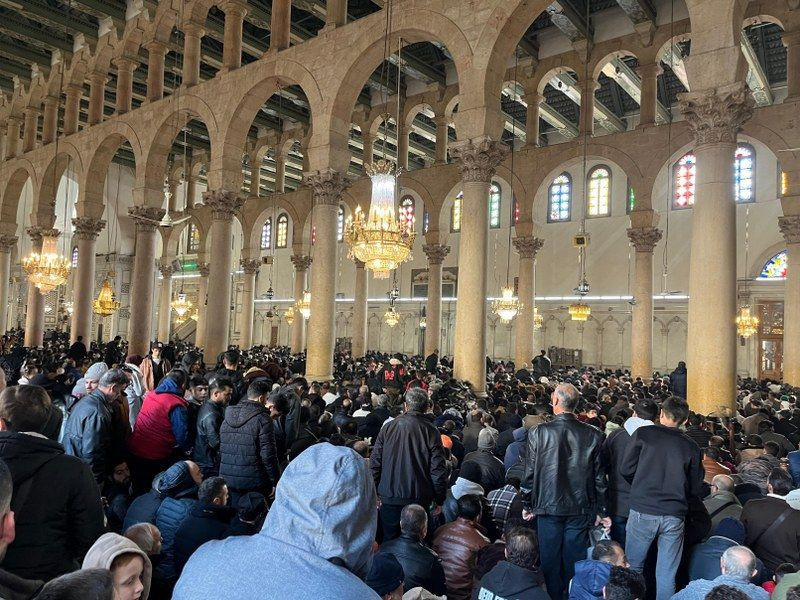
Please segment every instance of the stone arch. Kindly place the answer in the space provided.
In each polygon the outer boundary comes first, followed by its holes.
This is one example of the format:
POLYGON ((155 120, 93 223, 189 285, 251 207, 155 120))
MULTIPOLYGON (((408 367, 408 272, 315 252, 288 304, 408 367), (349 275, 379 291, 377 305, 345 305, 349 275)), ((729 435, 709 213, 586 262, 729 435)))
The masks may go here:
POLYGON ((59 152, 52 157, 43 173, 32 211, 32 216, 35 220, 35 224, 51 228, 55 218, 56 195, 62 178, 68 167, 72 168, 79 185, 78 191, 80 195, 80 186, 85 172, 79 151, 70 142, 62 142, 59 146, 59 152))
POLYGON ((406 127, 411 127, 417 115, 427 108, 428 109, 435 114, 434 107, 430 103, 426 102, 420 102, 408 108, 405 117, 404 123, 406 127))
POLYGON ((641 62, 638 54, 630 50, 624 49, 620 49, 606 54, 595 61, 591 69, 593 81, 598 81, 600 75, 604 66, 609 62, 615 59, 621 59, 631 57, 635 58, 641 62))
POLYGON ((545 88, 553 77, 560 74, 569 74, 574 73, 576 76, 579 72, 575 65, 560 65, 550 69, 542 74, 537 85, 536 92, 543 97, 545 88))
POLYGON ((523 216, 530 217, 530 212, 526 215, 523 207, 527 206, 532 204, 528 191, 522 178, 520 177, 518 172, 512 174, 510 167, 504 163, 499 165, 496 169, 495 177, 503 180, 509 184, 509 189, 511 196, 508 200, 509 204, 502 207, 503 213, 502 221, 506 222, 507 215, 510 214, 510 207, 515 198, 520 209, 519 216, 519 221, 523 222, 523 216))
MULTIPOLYGON (((206 246, 209 233, 209 228, 204 225, 203 220, 194 214, 189 214, 190 218, 174 226, 168 230, 161 228, 163 247, 163 254, 168 257, 173 257, 178 256, 178 251, 181 238, 185 234, 185 230, 192 224, 197 228, 200 234, 199 255, 206 246)), ((188 247, 185 252, 188 253, 188 247)))
POLYGON ((753 278, 759 277, 766 262, 779 253, 787 249, 787 244, 784 239, 771 245, 756 256, 751 264, 745 266, 747 269, 748 277, 753 278))
POLYGON ((264 206, 263 210, 257 214, 253 221, 249 233, 245 233, 246 248, 260 248, 260 241, 261 231, 268 218, 272 218, 274 212, 274 217, 272 225, 272 235, 275 236, 277 217, 282 213, 286 212, 290 219, 290 229, 292 232, 292 238, 287 244, 287 248, 290 248, 295 238, 295 224, 301 221, 301 217, 298 213, 294 204, 287 201, 285 195, 277 194, 271 196, 264 206))
MULTIPOLYGON (((783 21, 773 15, 765 14, 759 14, 753 15, 744 18, 742 25, 742 29, 754 25, 765 23, 771 23, 776 25, 785 31, 785 27, 783 21)), ((748 8, 757 8, 757 5, 752 5, 748 8)))
MULTIPOLYGON (((422 214, 427 210, 429 217, 428 231, 432 232, 439 231, 441 206, 441 203, 436 201, 431 195, 426 185, 421 181, 414 177, 412 173, 405 172, 401 174, 399 182, 401 191, 405 188, 409 190, 418 196, 422 202, 423 212, 417 217, 421 220, 422 214)), ((458 179, 456 175, 453 178, 455 184, 458 179)))
POLYGON ((17 166, 5 182, 0 204, 0 220, 5 224, 12 224, 16 222, 20 198, 25 185, 29 179, 33 188, 33 198, 38 197, 36 171, 32 164, 27 159, 17 160, 17 166))

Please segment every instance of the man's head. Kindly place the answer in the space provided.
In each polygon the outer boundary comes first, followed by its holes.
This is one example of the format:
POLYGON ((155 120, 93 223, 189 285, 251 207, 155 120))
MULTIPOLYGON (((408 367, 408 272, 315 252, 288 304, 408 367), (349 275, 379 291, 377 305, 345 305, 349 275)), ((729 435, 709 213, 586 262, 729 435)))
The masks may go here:
POLYGON ((482 509, 481 496, 474 494, 467 494, 458 499, 458 516, 463 519, 477 523, 481 520, 482 509))
POLYGON ((659 412, 658 404, 652 398, 642 398, 637 400, 634 406, 634 412, 636 416, 642 419, 653 421, 657 419, 659 412))
POLYGON ((247 395, 247 399, 250 401, 257 402, 263 405, 265 404, 269 396, 271 390, 271 386, 269 382, 264 380, 256 380, 248 386, 247 395))
POLYGON ((114 481, 120 484, 125 485, 130 484, 130 471, 127 462, 121 461, 114 466, 112 474, 114 481))
POLYGON ((498 436, 495 429, 485 428, 479 432, 477 445, 479 449, 490 451, 493 451, 497 445, 498 436))
POLYGON ((614 566, 627 567, 629 566, 624 550, 620 544, 611 540, 601 540, 597 542, 592 551, 592 559, 602 562, 610 564, 614 566))
POLYGON ((384 600, 401 600, 403 593, 403 582, 405 577, 402 566, 394 555, 389 553, 379 553, 373 559, 370 570, 365 582, 372 589, 384 600))
POLYGON ((580 395, 577 389, 572 384, 564 383, 557 385, 551 396, 551 402, 553 407, 553 411, 556 415, 564 413, 574 413, 578 406, 580 399, 580 395))
POLYGON ((273 419, 275 419, 283 415, 287 415, 290 410, 290 401, 286 394, 281 393, 269 394, 265 404, 266 407, 273 419))
POLYGON ((504 532, 505 546, 505 557, 508 562, 524 569, 534 570, 538 566, 539 560, 539 548, 537 535, 532 529, 522 526, 518 526, 504 532))
POLYGON ((109 569, 94 568, 92 569, 83 569, 63 575, 48 582, 37 596, 37 600, 112 600, 117 597, 114 585, 114 577, 109 569))
POLYGON ((791 563, 782 563, 775 569, 773 578, 776 583, 779 583, 784 576, 788 574, 798 573, 798 567, 791 563))
POLYGON ((97 389, 99 382, 102 377, 109 369, 105 362, 97 362, 88 367, 84 374, 84 382, 87 394, 97 389))
POLYGON ((426 412, 429 406, 429 400, 427 392, 420 388, 410 388, 405 395, 405 407, 406 411, 413 411, 422 413, 426 412))
POLYGON ((603 589, 603 597, 607 600, 643 600, 645 596, 646 588, 645 580, 641 574, 629 568, 618 566, 612 566, 608 582, 603 589))
POLYGON ((199 466, 194 461, 190 461, 186 461, 189 473, 193 480, 198 486, 202 483, 203 479, 202 471, 199 466))
POLYGON ((8 547, 15 540, 15 518, 14 513, 10 508, 13 491, 13 483, 11 474, 9 469, 5 462, 0 459, 0 561, 2 561, 8 547))
POLYGON ((223 364, 226 369, 231 370, 236 370, 238 367, 239 353, 233 350, 229 350, 223 354, 223 364))
POLYGON ((121 369, 109 369, 98 381, 97 389, 109 400, 116 400, 129 384, 128 375, 121 369))
POLYGON ((148 523, 139 523, 128 528, 125 532, 124 536, 131 540, 149 556, 155 556, 161 553, 162 539, 160 531, 155 525, 148 523))
POLYGON ((224 478, 216 476, 217 477, 211 477, 203 481, 198 490, 198 499, 201 504, 219 506, 226 506, 228 500, 229 492, 224 478))
POLYGON ((23 386, 12 386, 0 392, 0 431, 31 432, 41 433, 49 418, 52 405, 47 393, 42 387, 33 385, 25 385, 23 386))
POLYGON ((216 378, 209 388, 209 396, 211 401, 216 404, 223 405, 228 403, 231 398, 233 390, 233 384, 228 378, 216 378))
POLYGON ((417 504, 411 504, 404 507, 401 512, 400 521, 400 528, 402 533, 417 540, 423 540, 427 535, 427 514, 424 508, 417 504))
POLYGON ((734 546, 727 549, 723 554, 720 560, 721 571, 723 575, 733 577, 744 582, 749 582, 751 578, 755 576, 757 572, 756 567, 756 560, 755 556, 751 550, 744 546, 734 546))
POLYGON ((721 474, 717 475, 712 479, 711 488, 712 493, 721 492, 733 492, 735 485, 734 480, 729 475, 721 474))
POLYGON ((687 420, 689 413, 689 406, 685 399, 673 396, 664 400, 661 408, 660 419, 661 425, 674 428, 679 427, 687 420))
POLYGON ((209 396, 209 386, 207 380, 201 376, 192 376, 189 385, 189 390, 193 398, 200 403, 204 402, 209 396))
POLYGON ((151 345, 151 356, 154 358, 159 359, 161 356, 163 346, 160 342, 156 342, 151 345))
POLYGON ((767 482, 767 488, 769 493, 780 496, 784 496, 794 489, 793 481, 790 475, 784 470, 780 468, 774 468, 770 473, 767 482))

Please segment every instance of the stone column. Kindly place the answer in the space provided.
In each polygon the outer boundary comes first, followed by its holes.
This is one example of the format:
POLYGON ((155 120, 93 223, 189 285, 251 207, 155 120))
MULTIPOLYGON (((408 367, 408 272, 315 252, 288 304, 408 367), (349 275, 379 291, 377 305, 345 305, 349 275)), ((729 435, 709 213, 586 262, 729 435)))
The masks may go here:
POLYGON ((449 143, 448 137, 449 125, 447 117, 444 115, 435 116, 434 120, 436 127, 435 164, 447 164, 448 143, 449 143))
POLYGON ((282 155, 277 155, 275 159, 276 163, 275 186, 275 193, 284 193, 285 189, 286 156, 281 154, 282 155))
POLYGON ((524 363, 531 364, 534 354, 534 307, 535 303, 534 292, 534 267, 536 255, 543 245, 545 240, 532 236, 518 236, 513 239, 513 245, 519 255, 518 297, 523 306, 516 318, 515 355, 515 363, 518 368, 524 363))
POLYGON ((658 77, 663 71, 662 67, 657 63, 639 65, 637 72, 641 79, 640 116, 639 127, 650 126, 656 124, 657 106, 657 93, 658 89, 657 85, 658 77))
POLYGON ((782 39, 783 43, 787 49, 787 96, 784 101, 795 101, 800 100, 800 29, 782 33, 782 39))
MULTIPOLYGON (((39 347, 43 345, 44 323, 44 309, 45 305, 43 296, 38 288, 29 281, 27 283, 27 294, 25 328, 24 346, 29 347, 39 347)), ((59 234, 54 230, 48 231, 39 226, 28 227, 26 231, 31 240, 33 252, 41 252, 43 234, 48 233, 52 233, 59 234)))
POLYGON ((79 335, 83 337, 84 343, 88 344, 91 339, 92 313, 92 306, 94 291, 96 260, 96 239, 107 223, 103 220, 99 220, 88 217, 78 217, 72 219, 74 230, 73 239, 78 251, 78 259, 73 280, 73 311, 71 319, 71 331, 70 340, 73 344, 79 335))
POLYGON ((129 346, 129 353, 144 355, 148 354, 152 331, 152 311, 153 307, 156 263, 157 225, 166 212, 163 208, 135 206, 128 209, 129 215, 135 220, 135 252, 130 297, 128 336, 129 346))
POLYGON ((117 114, 123 114, 131 111, 132 107, 132 96, 133 74, 138 65, 138 62, 128 58, 121 57, 114 60, 114 64, 117 68, 117 81, 116 88, 115 109, 117 114))
POLYGON ((17 156, 19 147, 20 137, 20 132, 22 121, 18 116, 9 116, 7 120, 7 126, 6 145, 5 158, 13 158, 17 156))
POLYGON ((165 58, 168 48, 166 44, 156 40, 154 40, 145 45, 148 52, 147 83, 147 92, 146 90, 147 101, 154 102, 163 98, 164 88, 164 76, 165 58))
POLYGON ((631 349, 632 357, 632 375, 647 381, 651 379, 653 374, 652 347, 653 317, 653 252, 656 245, 662 236, 662 231, 652 226, 631 227, 627 231, 629 239, 635 250, 635 260, 633 290, 633 296, 635 300, 632 311, 631 349))
POLYGON ((787 274, 784 291, 784 325, 783 348, 783 382, 792 386, 800 386, 800 215, 782 216, 778 221, 779 228, 787 243, 787 274))
POLYGON ((541 94, 535 92, 526 94, 521 98, 527 105, 525 132, 526 132, 526 146, 535 147, 539 147, 540 121, 540 105, 543 99, 541 94))
POLYGON ((211 208, 212 222, 210 231, 211 241, 209 269, 209 279, 215 284, 208 287, 207 300, 207 317, 205 327, 205 336, 206 356, 215 359, 218 354, 227 350, 229 338, 230 319, 231 277, 232 256, 231 241, 234 214, 243 205, 243 200, 237 193, 225 190, 215 190, 203 193, 204 204, 211 208))
POLYGON ((451 250, 450 246, 439 244, 425 244, 423 248, 428 260, 428 292, 426 308, 426 322, 424 348, 424 353, 426 357, 439 348, 441 333, 442 287, 442 263, 451 250))
POLYGON ((191 168, 186 170, 185 180, 186 190, 186 204, 182 210, 186 210, 195 206, 196 202, 196 181, 191 172, 191 168))
POLYGON ((326 381, 332 379, 333 356, 335 344, 335 309, 338 207, 344 190, 350 185, 350 180, 340 173, 329 169, 306 174, 306 184, 311 187, 314 204, 313 222, 316 228, 315 267, 312 273, 311 288, 311 315, 309 321, 309 331, 313 333, 313 342, 308 345, 306 376, 309 380, 326 381))
POLYGON ((158 319, 157 339, 165 343, 169 341, 171 333, 171 317, 172 285, 172 275, 174 271, 171 265, 160 264, 159 269, 162 277, 160 288, 158 319))
POLYGON ((290 44, 290 29, 291 7, 291 0, 274 0, 272 4, 271 32, 270 37, 270 46, 269 51, 280 51, 288 48, 290 44))
POLYGON ((249 348, 253 346, 253 327, 255 312, 254 302, 255 298, 256 279, 261 263, 260 259, 241 259, 240 264, 244 272, 243 279, 242 309, 241 314, 240 333, 240 347, 244 349, 249 348))
POLYGON ((105 101, 105 89, 107 78, 104 73, 94 72, 89 75, 90 87, 88 114, 88 124, 93 125, 101 122, 103 117, 103 112, 105 101))
POLYGON ((177 191, 179 183, 180 182, 176 179, 171 176, 168 180, 169 198, 168 196, 167 210, 170 214, 174 214, 177 210, 177 206, 178 196, 177 191))
POLYGON ((326 3, 326 11, 327 9, 325 30, 331 29, 345 25, 347 21, 347 0, 328 0, 326 3))
POLYGON ((244 18, 247 12, 247 2, 242 0, 228 0, 221 7, 225 14, 224 34, 223 57, 223 66, 219 73, 222 73, 239 68, 241 64, 243 25, 244 18))
POLYGON ((198 293, 197 304, 198 316, 195 340, 196 345, 201 348, 205 348, 206 313, 207 315, 207 296, 209 272, 210 272, 208 263, 200 262, 198 265, 198 271, 200 275, 200 279, 198 287, 198 293))
POLYGON ((705 415, 723 408, 734 408, 736 396, 736 331, 735 327, 736 303, 736 215, 733 160, 739 128, 752 115, 753 99, 744 81, 717 89, 685 93, 680 96, 680 108, 695 136, 697 167, 695 203, 693 208, 689 291, 687 356, 688 378, 688 399, 693 410, 705 415))
POLYGON ((35 149, 38 124, 38 119, 40 112, 38 108, 30 107, 25 107, 24 112, 23 149, 23 152, 28 152, 35 149))
POLYGON ((0 125, 0 161, 7 159, 6 152, 7 124, 3 121, 0 125))
POLYGON ((487 137, 461 141, 452 146, 451 154, 458 164, 463 184, 462 217, 459 245, 459 276, 455 331, 455 378, 472 381, 476 394, 484 395, 486 374, 485 356, 486 348, 486 283, 488 224, 488 202, 489 186, 497 166, 508 153, 508 147, 487 137))
POLYGON ((52 143, 56 137, 58 114, 58 98, 53 96, 46 96, 43 100, 44 111, 43 118, 42 145, 52 143))
POLYGON ((581 93, 581 99, 579 125, 579 135, 593 135, 594 129, 594 120, 595 92, 600 85, 592 79, 579 82, 581 93))
POLYGON ((353 357, 358 358, 362 357, 366 354, 367 348, 367 323, 368 281, 367 272, 364 262, 354 259, 355 267, 355 284, 353 314, 352 344, 351 351, 353 357))
POLYGON ((9 292, 9 282, 11 271, 11 251, 17 245, 18 237, 10 235, 0 235, 0 331, 4 332, 8 330, 8 322, 9 292))
POLYGON ((190 87, 199 83, 200 66, 201 58, 201 42, 202 38, 205 34, 205 30, 201 25, 193 23, 188 23, 183 27, 184 37, 184 46, 183 85, 190 87))
POLYGON ((65 97, 66 95, 64 114, 64 133, 67 135, 74 133, 78 130, 78 126, 80 106, 80 102, 83 92, 83 86, 71 83, 65 86, 65 97))
MULTIPOLYGON (((294 291, 294 297, 295 301, 302 299, 304 292, 307 288, 307 271, 311 264, 312 260, 310 256, 302 255, 292 255, 291 260, 295 268, 294 291)), ((291 342, 291 352, 294 354, 301 353, 305 348, 305 333, 306 325, 305 320, 299 312, 295 311, 292 327, 291 342)))
POLYGON ((398 129, 398 154, 397 158, 398 168, 405 170, 408 170, 409 146, 409 127, 403 123, 398 129))
POLYGON ((362 127, 362 132, 361 136, 363 149, 362 150, 362 161, 364 165, 371 164, 373 161, 373 152, 374 136, 368 132, 365 132, 362 127))

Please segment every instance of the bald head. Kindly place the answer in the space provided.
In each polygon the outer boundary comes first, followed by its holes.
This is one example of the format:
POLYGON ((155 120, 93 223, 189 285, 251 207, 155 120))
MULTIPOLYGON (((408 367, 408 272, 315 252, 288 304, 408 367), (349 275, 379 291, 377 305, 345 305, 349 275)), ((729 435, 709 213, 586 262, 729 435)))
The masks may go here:
POLYGON ((733 492, 735 487, 734 481, 729 475, 721 474, 715 476, 712 480, 712 486, 716 488, 717 491, 729 492, 733 492))
POLYGON ((755 556, 751 550, 744 546, 734 546, 727 549, 723 554, 720 560, 721 573, 747 582, 756 574, 756 560, 755 556))
POLYGON ((577 408, 580 396, 578 391, 572 384, 562 383, 555 388, 551 399, 553 404, 554 412, 558 414, 566 412, 569 413, 574 412, 577 408))

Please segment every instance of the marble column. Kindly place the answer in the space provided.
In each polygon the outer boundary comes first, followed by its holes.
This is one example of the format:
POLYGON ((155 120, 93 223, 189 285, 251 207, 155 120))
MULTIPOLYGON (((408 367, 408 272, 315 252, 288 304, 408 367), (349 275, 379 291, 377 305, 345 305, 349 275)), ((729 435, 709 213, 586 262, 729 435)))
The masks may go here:
POLYGON ((207 289, 207 307, 205 329, 205 345, 207 358, 216 359, 217 355, 227 350, 229 341, 230 317, 232 254, 231 241, 234 215, 242 206, 243 200, 237 193, 225 190, 216 190, 203 193, 204 205, 210 206, 212 217, 210 236, 211 240, 209 268, 209 279, 215 284, 207 289))
POLYGON ((787 244, 787 274, 784 290, 784 324, 783 347, 783 382, 797 388, 800 384, 800 215, 781 216, 778 221, 779 228, 787 244))
POLYGON ((519 256, 518 297, 523 306, 516 317, 514 325, 516 329, 515 344, 515 363, 519 369, 522 364, 531 365, 534 354, 534 308, 535 304, 534 291, 534 268, 536 255, 543 245, 545 240, 532 236, 518 236, 513 239, 513 245, 519 256))
POLYGON ((0 161, 7 159, 6 150, 7 126, 7 123, 3 122, 0 125, 0 161))
MULTIPOLYGON (((294 286, 294 296, 295 302, 302 299, 303 295, 307 288, 307 272, 311 264, 312 260, 310 256, 302 255, 292 255, 291 260, 294 266, 295 271, 294 286)), ((306 325, 305 320, 299 312, 295 311, 292 327, 291 340, 291 352, 295 354, 303 352, 305 348, 305 337, 306 325)))
POLYGON ((147 101, 154 102, 163 98, 164 88, 164 76, 165 58, 168 48, 166 44, 156 40, 154 40, 144 45, 148 52, 147 79, 147 86, 146 95, 147 101))
POLYGON ((450 153, 457 162, 463 184, 462 217, 459 244, 459 276, 455 331, 454 373, 456 378, 470 381, 477 395, 484 396, 486 387, 486 314, 488 222, 488 201, 489 187, 496 168, 508 153, 508 147, 487 137, 461 141, 453 145, 450 153))
POLYGON ((76 217, 71 220, 74 227, 73 240, 77 247, 78 253, 78 260, 73 279, 73 311, 71 319, 71 325, 70 342, 74 343, 78 336, 82 336, 85 344, 91 340, 92 317, 92 306, 95 283, 96 255, 96 240, 100 233, 106 225, 106 221, 87 217, 76 217))
POLYGON ((335 309, 338 207, 341 201, 343 191, 350 185, 350 180, 341 173, 329 169, 306 174, 305 183, 311 188, 314 205, 313 222, 316 229, 315 262, 311 280, 311 315, 309 321, 309 331, 313 336, 313 343, 308 344, 306 376, 309 381, 326 381, 332 379, 333 358, 335 343, 335 309))
POLYGON ((347 21, 347 0, 328 0, 326 3, 326 11, 327 9, 325 30, 345 25, 347 21))
POLYGON ((428 263, 428 279, 426 313, 426 323, 424 345, 424 355, 427 356, 440 349, 441 333, 442 289, 442 263, 451 250, 450 246, 436 243, 423 245, 423 250, 427 257, 428 263))
POLYGON ((18 153, 20 140, 20 132, 22 123, 22 119, 16 116, 9 116, 7 119, 7 131, 6 138, 5 159, 17 157, 18 153))
POLYGON ((581 100, 579 122, 579 135, 593 135, 594 129, 594 118, 595 92, 600 85, 592 79, 579 82, 581 94, 581 100))
POLYGON ((74 133, 78 130, 78 126, 80 107, 80 103, 84 88, 80 85, 71 83, 65 86, 65 98, 64 121, 64 133, 67 135, 74 133))
POLYGON ((653 63, 638 66, 637 72, 641 79, 640 114, 639 127, 656 125, 657 107, 658 77, 663 71, 662 67, 657 63, 653 63))
POLYGON ((116 88, 115 109, 117 114, 123 114, 131 111, 132 107, 132 96, 133 74, 138 66, 138 62, 129 58, 120 57, 112 61, 117 68, 117 79, 116 88))
POLYGON ((695 201, 692 218, 691 254, 689 281, 687 362, 688 374, 688 399, 693 410, 705 415, 726 408, 735 408, 736 394, 736 335, 735 320, 737 299, 736 294, 736 214, 733 158, 739 129, 752 113, 754 101, 744 81, 721 88, 687 93, 679 95, 680 109, 694 134, 697 165, 695 201))
POLYGON ((34 149, 36 145, 36 140, 38 124, 38 119, 40 112, 38 108, 30 107, 25 107, 24 112, 23 149, 23 152, 28 152, 34 149))
POLYGON ((159 295, 158 324, 157 335, 157 339, 165 343, 169 342, 171 331, 172 275, 174 271, 171 265, 166 265, 162 264, 158 266, 161 274, 161 281, 159 295))
POLYGON ((398 128, 398 147, 397 163, 399 169, 408 170, 409 158, 409 133, 410 127, 404 124, 398 128))
POLYGON ((186 172, 185 180, 186 190, 186 203, 182 210, 186 210, 192 208, 196 205, 196 181, 191 172, 191 166, 186 172))
POLYGON ((199 348, 205 348, 206 313, 207 315, 207 296, 209 271, 209 264, 204 262, 198 262, 198 270, 200 277, 198 288, 198 295, 197 302, 198 318, 196 328, 195 343, 199 348))
MULTIPOLYGON (((25 328, 24 345, 27 347, 39 347, 43 346, 44 323, 45 314, 44 310, 45 306, 44 297, 38 288, 29 281, 27 283, 27 292, 25 328)), ((48 233, 58 235, 57 230, 46 230, 39 226, 28 227, 26 231, 31 240, 32 244, 31 250, 34 252, 41 252, 43 235, 48 233)))
POLYGON ((368 280, 367 272, 364 262, 354 259, 355 267, 355 278, 351 353, 354 358, 361 358, 366 354, 367 348, 368 280))
POLYGON ((184 39, 184 54, 183 77, 182 81, 183 85, 190 87, 198 84, 199 80, 201 56, 201 42, 202 38, 205 34, 205 30, 201 25, 193 23, 188 23, 183 27, 184 39))
POLYGON ((784 32, 782 36, 783 43, 787 49, 787 96, 783 102, 800 100, 800 29, 795 29, 797 30, 784 32))
POLYGON ((276 164, 275 185, 275 193, 284 193, 285 189, 285 181, 286 159, 286 155, 278 155, 275 159, 276 164))
POLYGON ((365 132, 363 128, 361 136, 363 149, 362 152, 362 161, 364 165, 371 164, 373 161, 374 140, 374 136, 368 132, 365 132))
POLYGON ((0 331, 4 332, 8 330, 8 308, 10 303, 9 292, 9 283, 11 272, 11 252, 18 242, 18 237, 11 235, 0 235, 0 331))
POLYGON ((656 245, 662 236, 662 231, 652 226, 630 227, 627 231, 628 237, 635 250, 635 259, 633 289, 633 296, 635 300, 632 310, 632 324, 631 337, 632 375, 648 381, 652 378, 653 370, 652 350, 653 344, 652 336, 653 330, 653 252, 656 245))
POLYGON ((435 164, 447 164, 448 148, 449 141, 448 137, 449 127, 448 128, 449 122, 445 115, 438 115, 433 119, 436 126, 435 157, 435 164))
POLYGON ((90 86, 88 116, 88 124, 92 125, 100 123, 103 118, 103 113, 105 101, 105 90, 107 78, 104 73, 94 72, 89 75, 90 86))
POLYGON ((240 348, 249 348, 253 346, 253 331, 255 311, 254 300, 255 300, 256 278, 261 265, 261 259, 240 259, 240 265, 244 271, 243 278, 242 305, 240 329, 240 348))
POLYGON ((291 0, 274 0, 272 4, 271 32, 270 37, 270 46, 269 51, 279 51, 289 48, 290 42, 291 0))
POLYGON ((156 265, 157 225, 166 212, 163 208, 135 206, 128 209, 128 213, 135 222, 135 248, 131 290, 129 298, 129 322, 128 331, 129 353, 144 355, 148 354, 152 331, 152 319, 156 265))
POLYGON ((224 33, 223 56, 223 66, 220 73, 236 69, 241 66, 243 27, 244 18, 247 13, 247 4, 246 0, 229 0, 220 6, 225 13, 224 33))
POLYGON ((526 146, 535 147, 539 147, 540 121, 540 105, 544 98, 541 94, 535 92, 526 94, 521 98, 527 105, 525 130, 526 134, 526 146))
POLYGON ((53 96, 46 96, 43 100, 44 111, 43 115, 42 145, 52 143, 55 139, 57 130, 58 112, 58 98, 53 96))

